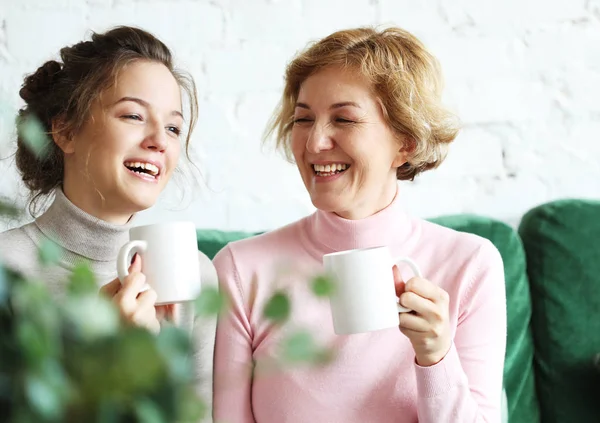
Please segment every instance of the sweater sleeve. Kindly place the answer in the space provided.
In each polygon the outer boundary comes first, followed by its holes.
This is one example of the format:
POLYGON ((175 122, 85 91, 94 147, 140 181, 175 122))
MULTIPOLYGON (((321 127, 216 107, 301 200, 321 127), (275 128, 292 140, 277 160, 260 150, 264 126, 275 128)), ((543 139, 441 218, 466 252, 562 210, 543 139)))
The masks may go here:
POLYGON ((214 377, 214 415, 215 421, 223 422, 250 423, 255 422, 253 414, 251 400, 253 363, 252 340, 252 331, 247 312, 237 269, 230 247, 226 247, 213 259, 219 278, 220 291, 228 298, 228 309, 219 318, 217 326, 215 354, 214 377))
MULTIPOLYGON (((193 321, 192 339, 194 344, 195 384, 196 392, 205 403, 207 408, 206 417, 201 422, 212 422, 213 380, 213 369, 217 318, 212 317, 196 317, 193 321)), ((218 280, 216 270, 213 264, 209 258, 203 254, 199 253, 202 283, 203 288, 211 287, 218 288, 218 280)))
POLYGON ((418 415, 420 423, 448 422, 499 423, 501 419, 501 405, 503 372, 506 342, 506 299, 503 263, 499 252, 491 243, 486 241, 479 250, 474 272, 464 296, 461 300, 456 333, 451 347, 444 359, 435 365, 428 367, 421 367, 415 364, 418 395, 418 415))

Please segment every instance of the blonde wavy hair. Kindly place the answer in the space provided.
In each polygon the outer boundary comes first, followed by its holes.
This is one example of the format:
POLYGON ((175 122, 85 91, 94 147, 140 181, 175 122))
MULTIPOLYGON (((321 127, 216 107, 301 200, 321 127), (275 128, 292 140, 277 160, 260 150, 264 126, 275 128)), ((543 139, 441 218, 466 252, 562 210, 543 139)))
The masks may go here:
POLYGON ((285 74, 285 88, 280 102, 266 130, 265 140, 275 135, 276 147, 284 152, 289 161, 293 161, 290 145, 295 107, 301 85, 308 77, 327 67, 338 67, 356 72, 371 83, 374 94, 381 102, 385 119, 410 153, 407 163, 397 169, 398 180, 413 180, 417 174, 439 166, 446 156, 448 146, 457 136, 459 129, 459 119, 441 104, 441 95, 443 84, 439 62, 413 34, 399 28, 387 28, 380 31, 368 27, 338 31, 310 45, 295 57, 287 67, 285 74))

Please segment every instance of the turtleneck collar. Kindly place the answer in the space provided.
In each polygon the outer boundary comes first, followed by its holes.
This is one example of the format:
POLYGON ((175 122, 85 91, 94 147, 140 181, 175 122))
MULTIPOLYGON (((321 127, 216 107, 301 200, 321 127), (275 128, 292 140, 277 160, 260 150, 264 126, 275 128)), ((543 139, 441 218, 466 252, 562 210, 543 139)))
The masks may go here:
POLYGON ((132 225, 133 217, 126 225, 115 225, 92 216, 75 206, 64 194, 62 189, 56 189, 55 194, 55 199, 46 212, 36 219, 35 223, 42 233, 66 250, 89 259, 99 261, 115 261, 121 246, 129 240, 128 232, 132 225))
POLYGON ((307 235, 311 242, 317 245, 324 254, 332 252, 354 249, 396 244, 404 244, 414 234, 413 221, 402 209, 399 192, 397 191, 393 201, 384 209, 366 218, 355 220, 345 219, 332 212, 318 210, 307 219, 307 235))

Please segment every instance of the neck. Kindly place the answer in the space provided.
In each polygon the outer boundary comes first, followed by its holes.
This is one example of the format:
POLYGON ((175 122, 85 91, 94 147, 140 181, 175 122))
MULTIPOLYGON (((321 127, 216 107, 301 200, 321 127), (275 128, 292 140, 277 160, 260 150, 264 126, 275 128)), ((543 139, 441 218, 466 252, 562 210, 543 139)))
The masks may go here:
POLYGON ((55 193, 55 198, 48 210, 35 220, 35 224, 45 236, 60 245, 65 255, 60 260, 73 266, 83 257, 91 260, 106 263, 100 272, 106 274, 108 269, 114 269, 114 262, 117 257, 119 250, 129 239, 129 231, 132 221, 124 225, 114 224, 91 215, 74 204, 67 198, 62 189, 58 188, 55 193))
POLYGON ((319 250, 315 253, 319 258, 323 254, 332 252, 386 245, 407 245, 418 240, 418 236, 415 232, 410 218, 402 209, 399 194, 394 197, 389 205, 378 212, 364 218, 351 220, 340 216, 335 213, 318 210, 307 219, 306 243, 314 246, 319 250))
POLYGON ((397 182, 394 178, 394 183, 386 185, 381 192, 376 198, 369 198, 361 205, 345 211, 334 212, 337 216, 350 220, 360 220, 376 214, 390 205, 396 197, 398 190, 397 182))
POLYGON ((112 208, 110 202, 96 190, 91 190, 86 193, 79 192, 73 187, 65 181, 63 191, 66 198, 77 207, 86 213, 96 218, 109 223, 117 225, 125 225, 131 218, 134 212, 128 212, 121 210, 116 210, 112 208))

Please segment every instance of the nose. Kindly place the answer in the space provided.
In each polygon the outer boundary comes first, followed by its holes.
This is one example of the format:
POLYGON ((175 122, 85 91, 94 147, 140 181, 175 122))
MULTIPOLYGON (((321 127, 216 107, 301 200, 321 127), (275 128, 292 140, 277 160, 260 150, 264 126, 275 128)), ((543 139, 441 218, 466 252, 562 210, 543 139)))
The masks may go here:
POLYGON ((148 125, 148 130, 142 144, 143 148, 163 153, 167 148, 168 144, 168 140, 165 128, 160 122, 156 122, 151 125, 148 125))
POLYGON ((331 128, 327 125, 319 124, 315 123, 312 127, 308 136, 306 145, 306 149, 308 152, 316 154, 321 152, 330 150, 334 148, 333 134, 331 128))

